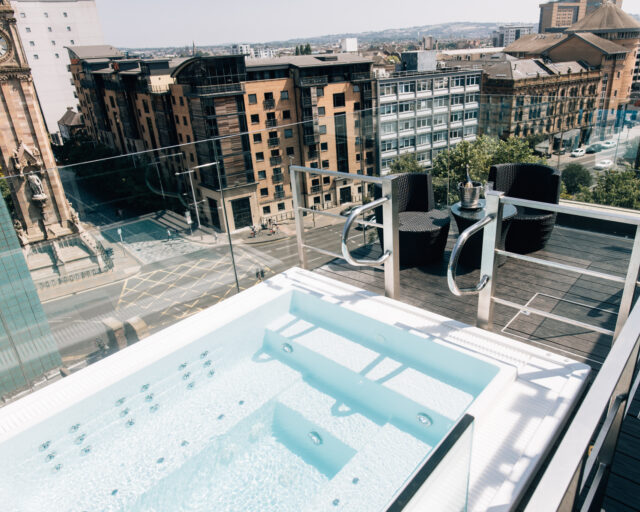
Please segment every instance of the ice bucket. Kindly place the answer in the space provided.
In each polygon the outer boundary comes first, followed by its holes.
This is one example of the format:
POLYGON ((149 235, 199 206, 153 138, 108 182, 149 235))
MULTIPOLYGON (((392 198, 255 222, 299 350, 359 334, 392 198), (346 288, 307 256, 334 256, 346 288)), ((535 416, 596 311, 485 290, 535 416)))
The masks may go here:
POLYGON ((475 209, 479 208, 479 203, 481 192, 483 188, 482 183, 473 181, 472 184, 474 186, 466 186, 466 184, 461 182, 458 185, 458 190, 461 203, 461 207, 465 209, 475 209))

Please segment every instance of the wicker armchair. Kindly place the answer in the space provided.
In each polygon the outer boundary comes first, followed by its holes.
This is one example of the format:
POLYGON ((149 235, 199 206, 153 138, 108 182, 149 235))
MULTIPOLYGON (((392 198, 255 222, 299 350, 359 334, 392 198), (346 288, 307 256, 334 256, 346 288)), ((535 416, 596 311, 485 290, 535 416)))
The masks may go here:
MULTIPOLYGON (((442 260, 448 236, 450 224, 450 219, 448 211, 435 209, 435 203, 431 175, 426 173, 410 173, 398 175, 395 179, 398 188, 399 234, 399 252, 401 266, 411 266, 424 265, 442 260)), ((383 208, 379 206, 376 210, 376 222, 383 223, 383 208)), ((381 186, 376 186, 374 195, 375 199, 382 197, 381 186)), ((378 236, 384 251, 383 238, 383 230, 378 228, 378 236)))
MULTIPOLYGON (((537 164, 501 164, 490 167, 489 181, 493 182, 495 190, 504 191, 506 196, 555 204, 559 203, 560 189, 560 172, 548 166, 537 164)), ((556 221, 556 213, 517 206, 518 213, 512 221, 506 240, 506 250, 522 254, 533 252, 544 248, 550 237, 556 221)))

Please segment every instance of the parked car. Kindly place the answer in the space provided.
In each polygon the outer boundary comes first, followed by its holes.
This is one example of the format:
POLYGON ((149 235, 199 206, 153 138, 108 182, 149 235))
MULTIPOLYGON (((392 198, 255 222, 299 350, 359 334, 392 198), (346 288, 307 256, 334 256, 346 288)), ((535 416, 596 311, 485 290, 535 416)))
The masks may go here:
MULTIPOLYGON (((372 228, 370 227, 372 226, 363 225, 359 223, 355 225, 355 229, 358 230, 364 230, 372 228)), ((373 222, 377 222, 376 219, 375 214, 370 214, 363 219, 366 221, 373 222)))
POLYGON ((590 154, 593 153, 597 153, 603 150, 603 146, 597 143, 591 145, 586 148, 586 153, 590 154))
POLYGON ((576 148, 571 152, 571 156, 574 157, 580 157, 585 155, 586 153, 586 152, 585 148, 576 148))
POLYGON ((566 153, 566 148, 559 148, 561 149, 554 150, 553 154, 558 155, 565 155, 566 153))
POLYGON ((603 146, 603 149, 609 149, 614 148, 617 146, 617 142, 612 140, 607 140, 609 141, 604 141, 600 144, 603 146))
POLYGON ((597 170, 605 170, 609 169, 613 167, 613 162, 610 160, 606 159, 600 161, 595 164, 594 169, 597 170))

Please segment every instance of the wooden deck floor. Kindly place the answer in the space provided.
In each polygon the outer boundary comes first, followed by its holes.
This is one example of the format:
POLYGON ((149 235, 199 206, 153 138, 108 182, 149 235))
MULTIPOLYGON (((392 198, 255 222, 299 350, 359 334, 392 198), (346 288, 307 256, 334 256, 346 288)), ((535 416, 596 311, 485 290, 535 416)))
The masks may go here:
MULTIPOLYGON (((497 291, 496 296, 541 310, 613 330, 622 292, 622 284, 586 276, 582 276, 525 262, 510 259, 499 269, 496 281, 497 291)), ((612 337, 496 304, 494 318, 494 331, 550 351, 571 357, 592 366, 597 373, 611 347, 612 337)), ((631 239, 556 226, 548 246, 533 256, 625 277, 632 244, 631 239)), ((477 296, 456 297, 449 291, 446 280, 446 264, 457 235, 453 223, 444 260, 441 264, 426 267, 401 269, 400 281, 402 301, 469 324, 476 324, 477 296)), ((640 418, 640 397, 635 397, 630 414, 625 421, 612 471, 605 503, 607 512, 620 511, 640 511, 640 418)), ((365 268, 354 269, 341 260, 334 260, 317 269, 319 273, 380 294, 384 293, 383 274, 381 270, 365 268)), ((466 271, 461 266, 458 279, 461 286, 475 285, 479 277, 479 270, 466 271)), ((380 252, 378 243, 355 250, 355 254, 374 256, 380 252)))

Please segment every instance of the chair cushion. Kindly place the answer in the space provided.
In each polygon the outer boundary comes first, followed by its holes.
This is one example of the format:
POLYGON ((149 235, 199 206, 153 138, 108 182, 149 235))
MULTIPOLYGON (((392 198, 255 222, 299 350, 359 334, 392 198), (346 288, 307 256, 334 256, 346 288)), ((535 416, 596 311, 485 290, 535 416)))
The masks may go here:
POLYGON ((449 212, 446 210, 438 210, 434 209, 427 212, 418 212, 408 211, 399 213, 399 230, 405 232, 421 232, 436 231, 440 230, 444 227, 449 225, 450 221, 449 212))
POLYGON ((525 207, 517 206, 517 213, 515 217, 516 220, 527 221, 541 221, 553 217, 555 214, 552 212, 541 210, 525 207))

